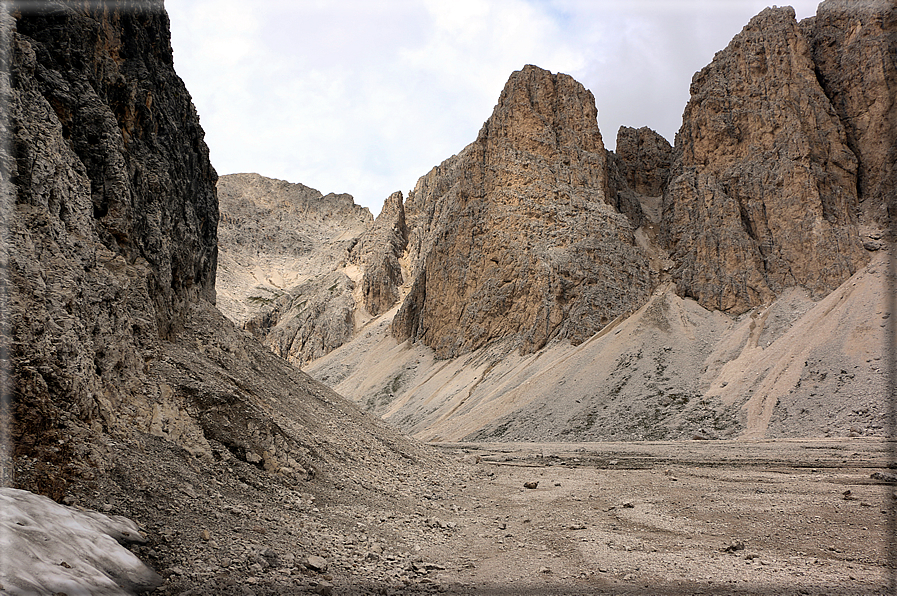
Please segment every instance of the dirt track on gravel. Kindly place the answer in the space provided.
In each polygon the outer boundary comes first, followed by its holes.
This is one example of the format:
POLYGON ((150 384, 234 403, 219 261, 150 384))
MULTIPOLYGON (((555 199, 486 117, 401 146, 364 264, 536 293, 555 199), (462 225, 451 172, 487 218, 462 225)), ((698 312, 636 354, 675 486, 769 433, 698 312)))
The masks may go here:
POLYGON ((888 572, 888 524, 897 497, 894 483, 870 477, 875 473, 888 475, 888 444, 882 440, 838 439, 737 442, 682 442, 554 444, 440 444, 441 449, 477 467, 471 482, 454 487, 450 509, 432 524, 445 526, 446 540, 418 550, 413 575, 443 592, 514 594, 886 594, 893 569, 888 572), (539 482, 535 489, 523 488, 526 482, 539 482))

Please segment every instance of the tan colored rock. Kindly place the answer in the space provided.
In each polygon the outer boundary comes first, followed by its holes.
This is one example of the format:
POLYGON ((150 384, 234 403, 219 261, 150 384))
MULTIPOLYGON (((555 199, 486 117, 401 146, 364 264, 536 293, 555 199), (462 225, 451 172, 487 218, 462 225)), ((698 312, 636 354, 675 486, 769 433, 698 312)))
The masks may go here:
POLYGON ((515 337, 521 352, 533 352, 555 337, 580 343, 618 316, 635 309, 647 299, 651 284, 647 262, 635 244, 631 224, 608 202, 606 154, 597 124, 597 111, 591 94, 570 77, 529 66, 511 76, 490 119, 484 124, 476 141, 420 179, 404 206, 409 228, 409 255, 414 282, 392 325, 397 338, 419 340, 435 349, 439 358, 455 357, 500 338, 515 337))
POLYGON ((221 217, 219 224, 219 262, 217 272, 218 306, 226 316, 241 325, 257 315, 270 312, 275 301, 295 287, 311 279, 328 274, 345 265, 349 251, 361 235, 371 227, 373 219, 368 210, 355 204, 351 195, 330 193, 326 195, 306 186, 253 174, 233 174, 220 177, 217 184, 221 217))
POLYGON ((400 296, 399 288, 403 285, 403 274, 400 262, 408 242, 408 230, 406 226, 402 192, 395 192, 387 198, 371 229, 362 236, 352 251, 351 261, 359 265, 363 271, 362 280, 362 293, 365 307, 371 315, 378 315, 390 309, 398 300, 400 296))
POLYGON ((639 195, 654 197, 662 195, 668 181, 669 173, 673 158, 673 149, 669 142, 656 132, 647 127, 637 129, 621 126, 617 133, 615 155, 619 159, 621 171, 628 186, 639 195))
POLYGON ((889 209, 892 219, 897 213, 894 190, 897 186, 897 57, 897 4, 892 0, 867 0, 861 1, 827 0, 819 5, 816 16, 801 22, 801 29, 808 38, 820 82, 845 128, 848 144, 859 159, 858 176, 859 208, 865 222, 875 227, 887 227, 889 209))
POLYGON ((648 224, 652 238, 657 235, 653 225, 660 222, 659 201, 668 183, 673 155, 673 149, 664 138, 649 128, 635 129, 623 126, 619 129, 616 141, 616 151, 608 153, 608 193, 616 209, 627 216, 634 227, 639 227, 648 224))
POLYGON ((663 237, 677 266, 673 270, 679 294, 696 298, 704 306, 736 314, 768 302, 783 289, 797 285, 805 287, 817 298, 841 284, 867 260, 857 234, 856 158, 847 144, 845 130, 816 78, 810 47, 795 20, 793 9, 787 7, 762 11, 692 81, 691 94, 676 141, 677 161, 664 199, 663 237))
POLYGON ((352 338, 355 328, 353 316, 356 306, 353 296, 354 282, 342 271, 333 271, 327 274, 316 277, 290 289, 288 293, 277 299, 270 308, 250 319, 244 324, 244 328, 279 356, 300 366, 313 359, 323 356, 352 338))

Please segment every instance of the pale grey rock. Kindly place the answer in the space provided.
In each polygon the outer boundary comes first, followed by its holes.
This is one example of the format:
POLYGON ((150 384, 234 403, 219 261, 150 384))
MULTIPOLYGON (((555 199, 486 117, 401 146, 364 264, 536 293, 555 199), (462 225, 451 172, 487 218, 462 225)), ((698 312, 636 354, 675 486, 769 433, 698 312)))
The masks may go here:
POLYGON ((373 219, 368 210, 355 204, 350 194, 324 194, 308 187, 254 174, 232 174, 220 178, 217 184, 221 215, 219 230, 220 261, 217 271, 218 305, 224 314, 240 325, 257 316, 269 313, 275 301, 306 281, 328 274, 345 265, 351 250, 361 235, 371 227, 373 219))
POLYGON ((362 294, 365 307, 370 314, 376 316, 390 309, 398 300, 400 296, 399 288, 405 283, 400 261, 408 242, 408 230, 405 219, 403 196, 401 192, 395 192, 387 198, 372 228, 361 237, 352 251, 351 261, 358 264, 363 270, 362 285, 362 294))

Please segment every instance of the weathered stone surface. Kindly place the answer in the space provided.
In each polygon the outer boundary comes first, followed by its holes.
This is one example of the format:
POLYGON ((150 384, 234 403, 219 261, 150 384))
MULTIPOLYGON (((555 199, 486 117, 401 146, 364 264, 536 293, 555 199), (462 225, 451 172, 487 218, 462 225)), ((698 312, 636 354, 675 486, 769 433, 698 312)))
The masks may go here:
POLYGON ((855 213, 857 206, 856 183, 857 160, 847 144, 845 131, 816 77, 809 44, 795 21, 793 9, 787 7, 762 11, 692 80, 691 95, 676 142, 677 160, 664 198, 662 234, 676 264, 673 272, 681 295, 696 298, 703 306, 737 314, 770 300, 785 288, 797 285, 808 288, 816 298, 835 288, 867 260, 858 236, 855 213))
POLYGON ((8 231, 3 254, 8 286, 8 339, 16 421, 13 432, 17 452, 33 454, 47 462, 45 477, 32 479, 51 495, 64 488, 64 477, 90 466, 91 444, 85 440, 69 440, 72 432, 93 434, 124 425, 140 401, 145 414, 160 395, 159 388, 145 385, 147 364, 157 358, 158 342, 181 332, 192 304, 214 304, 217 206, 215 179, 196 114, 182 83, 173 71, 166 16, 161 9, 94 11, 48 1, 42 8, 3 22, 11 41, 11 85, 4 103, 13 154, 3 154, 4 189, 12 195, 4 226, 8 231))
POLYGON ((886 227, 897 212, 894 190, 897 186, 897 59, 897 4, 892 0, 827 0, 819 5, 816 16, 801 22, 801 29, 810 42, 812 55, 820 83, 845 128, 848 145, 858 157, 858 195, 860 212, 865 223, 878 227, 886 227))
POLYGON ((352 294, 355 283, 342 271, 333 271, 316 277, 294 287, 273 303, 273 307, 250 319, 244 324, 244 328, 252 333, 263 343, 271 348, 274 353, 300 366, 311 360, 323 356, 352 338, 355 330, 354 317, 356 303, 352 294))
POLYGON ((217 185, 221 215, 219 226, 218 305, 222 312, 238 324, 243 324, 253 317, 270 313, 274 301, 294 287, 316 277, 326 275, 346 264, 349 252, 362 234, 371 227, 373 218, 367 209, 355 204, 351 195, 330 193, 326 195, 308 187, 254 174, 233 174, 220 177, 217 185))
POLYGON ((392 308, 401 296, 399 290, 404 280, 400 260, 408 243, 408 229, 406 225, 402 192, 395 192, 387 198, 372 228, 361 237, 352 251, 351 261, 358 264, 363 271, 362 284, 362 293, 365 307, 371 315, 378 315, 392 308))
POLYGON ((651 197, 661 196, 667 184, 673 157, 673 149, 669 142, 656 132, 647 127, 637 129, 621 126, 617 133, 615 154, 620 163, 620 168, 627 185, 638 194, 651 197))
POLYGON ((649 128, 634 129, 625 126, 620 128, 617 135, 615 152, 608 151, 608 195, 616 209, 627 216, 634 227, 649 225, 653 239, 656 234, 653 224, 659 223, 660 219, 659 199, 662 195, 668 182, 673 153, 673 149, 664 138, 649 128))
MULTIPOLYGON (((190 98, 173 69, 167 18, 161 4, 142 3, 140 10, 119 11, 116 4, 85 6, 51 2, 12 19, 0 13, 13 45, 11 86, 1 86, 14 153, 0 145, 1 187, 12 199, 3 215, 8 237, 2 246, 6 325, 3 329, 13 392, 12 415, 13 462, 1 462, 11 484, 55 498, 104 499, 115 493, 132 503, 138 487, 161 494, 160 500, 183 499, 172 494, 179 478, 199 473, 237 483, 275 484, 314 480, 317 488, 347 477, 336 468, 360 468, 356 454, 364 454, 366 480, 387 484, 425 452, 266 349, 247 333, 236 329, 214 306, 217 205, 214 174, 190 98)), ((199 536, 197 526, 183 535, 199 536)), ((179 507, 178 517, 194 514, 179 507)))
POLYGON ((635 245, 631 224, 608 202, 606 154, 597 124, 597 113, 591 93, 568 76, 529 66, 511 76, 490 119, 484 124, 476 141, 420 179, 404 205, 409 229, 409 252, 413 282, 409 293, 394 320, 393 331, 399 339, 413 338, 431 346, 441 358, 457 356, 500 338, 515 336, 523 353, 537 350, 556 337, 581 342, 618 316, 637 308, 647 297, 651 285, 647 262, 635 245))

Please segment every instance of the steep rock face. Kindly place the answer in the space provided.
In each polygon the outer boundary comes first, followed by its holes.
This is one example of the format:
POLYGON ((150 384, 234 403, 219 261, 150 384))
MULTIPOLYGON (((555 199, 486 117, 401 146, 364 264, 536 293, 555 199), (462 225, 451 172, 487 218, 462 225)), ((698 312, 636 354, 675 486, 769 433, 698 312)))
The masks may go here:
POLYGON ((373 218, 368 210, 355 204, 351 195, 330 193, 326 195, 306 186, 269 178, 254 174, 233 174, 220 177, 217 186, 221 216, 219 227, 218 306, 224 314, 241 325, 257 315, 267 316, 276 300, 291 289, 313 278, 328 274, 345 263, 349 252, 362 234, 370 228, 373 218))
POLYGON ((272 307, 251 318, 244 324, 244 328, 269 347, 274 353, 299 366, 324 355, 351 339, 355 331, 354 314, 356 303, 353 297, 354 282, 342 271, 332 271, 325 274, 317 276, 289 289, 287 293, 275 301, 272 307))
POLYGON ((567 338, 575 343, 583 341, 614 318, 639 306, 647 297, 651 283, 647 262, 635 245, 631 224, 607 202, 607 159, 597 123, 597 113, 591 93, 570 77, 529 66, 511 76, 490 119, 484 124, 476 141, 422 178, 406 201, 412 281, 411 289, 393 322, 393 331, 398 339, 414 338, 432 347, 440 358, 454 357, 501 338, 516 336, 522 352, 536 351, 553 338, 567 338))
MULTIPOLYGON (((80 495, 98 506, 111 496, 148 509, 146 491, 158 491, 160 501, 181 505, 169 489, 185 476, 217 476, 231 482, 260 473, 263 483, 331 482, 359 462, 354 454, 364 453, 367 475, 386 483, 425 452, 282 360, 231 324, 213 305, 217 217, 215 178, 189 96, 173 69, 167 18, 161 2, 119 12, 117 3, 87 6, 50 2, 12 19, 0 12, 11 65, 11 85, 0 85, 12 146, 0 145, 5 241, 0 244, 7 325, 2 328, 12 387, 11 411, 0 411, 4 425, 11 414, 12 461, 2 461, 3 481, 59 499, 80 495)), ((156 509, 142 522, 160 520, 156 509)))
POLYGON ((656 132, 646 127, 637 129, 621 126, 617 133, 615 154, 619 161, 621 172, 628 186, 636 193, 650 197, 661 196, 667 184, 673 157, 673 149, 669 142, 656 132))
POLYGON ((664 199, 663 236, 677 267, 673 271, 680 295, 695 297, 703 306, 737 314, 768 301, 785 288, 800 284, 818 298, 839 285, 868 260, 856 232, 856 158, 848 146, 844 129, 817 80, 809 45, 794 19, 793 9, 787 7, 762 11, 692 80, 691 95, 676 142, 678 155, 664 199))
POLYGON ((359 265, 363 271, 362 282, 362 294, 365 307, 369 314, 376 316, 392 308, 400 297, 399 289, 403 283, 403 274, 400 260, 408 243, 408 230, 405 218, 402 192, 395 192, 387 198, 372 228, 362 236, 352 251, 351 261, 359 265))
POLYGON ((801 29, 808 38, 820 83, 845 127, 847 142, 859 159, 858 172, 858 193, 860 212, 867 224, 885 228, 897 212, 894 190, 897 186, 897 59, 897 2, 886 0, 852 2, 845 0, 827 0, 819 5, 817 16, 801 21, 801 29))
POLYGON ((181 81, 174 73, 165 12, 161 8, 131 11, 71 9, 65 3, 50 3, 3 23, 8 34, 11 83, 7 100, 12 155, 3 155, 4 185, 11 196, 6 220, 9 242, 3 242, 5 270, 9 276, 8 321, 16 422, 13 433, 19 451, 45 455, 49 468, 70 469, 86 463, 86 445, 57 440, 64 420, 97 420, 112 428, 117 412, 157 391, 143 385, 145 369, 160 338, 168 338, 182 330, 192 304, 214 304, 217 207, 215 179, 196 114, 181 81))
POLYGON ((652 238, 657 235, 653 225, 660 222, 660 199, 668 183, 673 155, 673 149, 665 139, 654 131, 646 127, 635 129, 623 126, 618 130, 615 152, 608 152, 608 179, 609 195, 618 211, 628 216, 634 227, 648 224, 652 231, 652 238))
MULTIPOLYGON (((171 46, 154 39, 155 30, 167 25, 167 17, 157 11, 133 14, 113 10, 100 22, 49 4, 43 10, 16 21, 14 84, 18 89, 16 108, 44 118, 49 132, 59 133, 82 166, 74 175, 89 182, 89 203, 68 211, 56 195, 59 190, 32 183, 21 192, 48 193, 50 209, 61 208, 61 218, 89 215, 105 248, 130 263, 145 261, 149 272, 150 293, 162 332, 177 324, 187 304, 200 298, 215 303, 214 273, 217 253, 215 183, 217 176, 209 163, 197 116, 180 80, 173 76, 171 46), (61 30, 68 31, 65 40, 58 39, 61 30)), ((40 139, 32 137, 16 144, 18 168, 14 182, 24 182, 41 160, 36 154, 28 165, 29 154, 40 139)))

